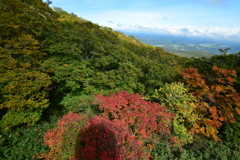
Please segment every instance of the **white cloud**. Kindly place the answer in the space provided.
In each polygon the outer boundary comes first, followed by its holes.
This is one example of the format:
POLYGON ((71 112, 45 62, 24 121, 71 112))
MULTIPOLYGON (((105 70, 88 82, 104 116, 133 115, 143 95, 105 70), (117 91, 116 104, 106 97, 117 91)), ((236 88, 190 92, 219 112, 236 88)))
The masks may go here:
POLYGON ((97 23, 98 23, 104 26, 113 27, 113 28, 117 25, 115 24, 109 24, 109 20, 110 21, 123 24, 134 25, 139 25, 147 27, 152 27, 157 26, 161 24, 164 24, 164 22, 168 21, 171 16, 171 15, 166 16, 167 14, 168 13, 156 12, 145 11, 129 10, 122 11, 118 10, 113 11, 103 12, 97 15, 96 14, 87 16, 86 19, 91 19, 92 22, 97 23), (102 20, 101 22, 99 21, 102 20))
POLYGON ((192 35, 192 32, 187 28, 180 28, 182 29, 177 30, 176 34, 185 35, 192 35))
POLYGON ((240 27, 227 27, 229 28, 224 27, 220 28, 221 27, 215 27, 209 28, 205 27, 199 28, 190 26, 176 27, 149 27, 141 25, 119 25, 115 28, 112 29, 125 31, 132 32, 148 32, 164 34, 177 35, 185 36, 206 37, 216 39, 222 39, 236 41, 240 41, 240 27))
POLYGON ((119 28, 123 26, 121 23, 118 23, 117 26, 119 28))
MULTIPOLYGON (((158 10, 140 10, 136 9, 112 10, 104 11, 96 13, 95 12, 87 15, 83 17, 101 25, 113 28, 115 30, 125 31, 132 32, 151 32, 156 33, 177 35, 188 36, 194 36, 209 37, 219 39, 228 39, 238 41, 240 41, 240 33, 238 34, 240 27, 225 27, 229 25, 220 25, 223 19, 219 19, 219 21, 215 21, 213 11, 209 16, 208 14, 196 9, 196 12, 184 12, 184 10, 179 10, 176 7, 176 12, 170 12, 166 9, 158 10), (210 19, 205 20, 208 15, 210 19), (225 26, 223 27, 215 27, 217 26, 225 26)), ((194 0, 202 3, 207 4, 217 5, 225 3, 225 0, 194 0)), ((238 24, 233 26, 239 26, 238 24)), ((228 24, 227 22, 224 24, 228 24)))

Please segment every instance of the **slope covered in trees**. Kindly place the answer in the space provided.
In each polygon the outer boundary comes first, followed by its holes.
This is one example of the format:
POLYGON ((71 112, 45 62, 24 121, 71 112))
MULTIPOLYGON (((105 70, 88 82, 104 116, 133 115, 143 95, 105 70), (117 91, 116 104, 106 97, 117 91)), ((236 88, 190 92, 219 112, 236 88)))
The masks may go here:
MULTIPOLYGON (((189 157, 207 157, 201 152, 197 155, 191 155, 184 152, 188 151, 192 154, 198 145, 203 151, 207 145, 212 144, 231 149, 226 154, 236 153, 236 157, 240 155, 240 150, 235 144, 239 142, 239 97, 239 77, 235 71, 239 71, 239 61, 232 61, 232 57, 239 58, 239 54, 214 56, 209 59, 193 59, 183 58, 167 52, 160 48, 145 44, 135 38, 80 18, 73 13, 69 14, 60 8, 51 9, 48 5, 40 0, 11 0, 0 0, 1 11, 0 28, 0 144, 0 157, 4 159, 107 159, 135 159, 147 159, 163 157, 168 158, 179 155, 189 157), (215 144, 211 138, 224 141, 215 144), (185 69, 188 67, 193 67, 198 69, 185 69), (218 66, 213 69, 213 74, 211 70, 212 66, 218 66)), ((214 149, 212 156, 219 151, 214 149)))

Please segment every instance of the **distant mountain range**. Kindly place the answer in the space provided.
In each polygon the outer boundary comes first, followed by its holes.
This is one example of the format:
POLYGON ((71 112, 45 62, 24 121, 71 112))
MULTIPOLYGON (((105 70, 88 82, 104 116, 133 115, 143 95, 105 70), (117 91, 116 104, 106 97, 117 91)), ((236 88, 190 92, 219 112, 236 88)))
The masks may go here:
POLYGON ((135 32, 131 33, 125 32, 123 33, 127 35, 132 35, 137 38, 138 38, 144 43, 149 44, 154 46, 163 47, 166 51, 175 53, 180 56, 189 57, 210 57, 215 54, 220 54, 222 53, 218 50, 220 49, 231 48, 228 52, 229 53, 236 53, 240 52, 240 46, 239 42, 235 42, 223 40, 210 39, 205 37, 193 37, 185 36, 187 37, 180 36, 168 35, 164 35, 152 33, 141 33, 135 32))

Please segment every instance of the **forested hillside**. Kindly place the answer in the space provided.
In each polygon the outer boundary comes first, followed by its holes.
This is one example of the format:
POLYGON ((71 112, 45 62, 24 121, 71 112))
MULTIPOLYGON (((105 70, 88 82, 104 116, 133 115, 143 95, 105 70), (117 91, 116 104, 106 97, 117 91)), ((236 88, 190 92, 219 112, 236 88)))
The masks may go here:
POLYGON ((225 53, 207 58, 183 58, 168 52, 160 48, 145 44, 136 38, 86 20, 72 13, 68 13, 60 8, 51 8, 45 3, 40 0, 0 0, 0 126, 0 159, 103 159, 199 159, 240 159, 240 153, 240 122, 240 81, 239 77, 240 69, 240 53, 230 54, 225 53))

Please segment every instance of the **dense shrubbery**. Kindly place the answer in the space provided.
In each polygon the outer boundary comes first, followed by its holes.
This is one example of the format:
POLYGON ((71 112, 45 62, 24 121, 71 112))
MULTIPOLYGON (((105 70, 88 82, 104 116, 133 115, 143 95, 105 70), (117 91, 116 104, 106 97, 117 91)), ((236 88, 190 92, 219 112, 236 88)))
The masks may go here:
POLYGON ((109 97, 105 97, 101 95, 97 95, 97 103, 100 104, 99 109, 103 111, 100 115, 107 118, 115 123, 119 123, 129 128, 131 133, 139 140, 149 145, 152 144, 154 145, 157 142, 161 140, 161 138, 171 140, 171 124, 174 118, 174 114, 169 112, 166 106, 161 106, 157 103, 151 103, 144 100, 142 98, 139 94, 132 95, 124 91, 117 94, 112 94, 111 93, 109 97))
POLYGON ((193 68, 188 68, 182 71, 183 80, 189 87, 190 92, 193 93, 197 100, 195 113, 200 117, 191 130, 193 134, 194 133, 198 133, 203 134, 208 137, 213 137, 215 141, 220 141, 220 138, 216 135, 220 132, 218 130, 222 127, 236 122, 236 118, 235 118, 234 114, 240 114, 240 94, 236 92, 233 86, 233 82, 235 81, 236 74, 236 70, 229 70, 216 67, 218 66, 213 66, 211 71, 206 78, 199 74, 197 69, 193 68))
POLYGON ((108 98, 98 94, 96 103, 100 104, 99 109, 103 111, 99 116, 95 116, 91 118, 85 114, 70 113, 66 115, 58 122, 58 126, 54 129, 47 132, 44 137, 44 141, 51 149, 46 158, 53 159, 57 159, 60 157, 66 159, 72 157, 72 159, 126 159, 147 159, 149 156, 148 151, 151 151, 160 140, 171 145, 179 144, 179 141, 171 135, 171 122, 173 119, 173 114, 168 112, 167 108, 156 103, 151 103, 141 99, 141 96, 137 94, 131 95, 126 92, 119 92, 117 95, 111 94, 108 98))
POLYGON ((44 153, 39 153, 40 157, 44 157, 47 159, 68 159, 75 156, 75 152, 77 144, 78 144, 77 139, 82 130, 86 127, 86 123, 91 119, 91 115, 86 114, 82 116, 80 114, 69 112, 68 114, 63 116, 61 120, 58 122, 58 126, 56 128, 47 131, 44 137, 44 143, 50 148, 50 152, 46 154, 44 153))
POLYGON ((130 133, 128 127, 123 125, 120 123, 112 122, 105 118, 95 116, 89 123, 87 127, 83 130, 78 139, 80 144, 77 148, 75 159, 81 159, 85 160, 94 159, 110 160, 115 159, 115 160, 128 159, 148 159, 148 153, 146 149, 141 142, 136 139, 134 135, 130 133))
POLYGON ((240 67, 239 54, 229 54, 217 55, 210 58, 190 59, 178 57, 159 48, 144 44, 132 36, 127 36, 110 28, 100 26, 68 13, 59 8, 52 9, 46 4, 40 0, 0 0, 0 15, 1 19, 0 40, 0 159, 38 159, 42 158, 51 159, 160 159, 240 159, 240 149, 237 145, 240 141, 240 126, 239 120, 240 108, 239 79, 240 67))
POLYGON ((198 116, 194 113, 196 107, 194 103, 196 102, 196 100, 194 96, 190 94, 187 94, 188 90, 184 85, 183 83, 170 83, 172 84, 167 84, 161 88, 157 90, 155 90, 155 93, 149 97, 148 95, 145 99, 146 99, 157 102, 168 107, 169 110, 175 114, 175 118, 173 122, 173 132, 176 137, 184 143, 189 143, 193 142, 193 135, 189 132, 192 127, 196 122, 198 118, 198 116))
POLYGON ((25 126, 19 127, 8 132, 0 132, 0 159, 12 159, 27 160, 38 159, 39 155, 39 153, 43 153, 47 154, 49 151, 49 147, 44 144, 43 139, 44 134, 45 135, 46 131, 50 129, 54 126, 57 121, 58 117, 52 117, 50 121, 49 122, 43 121, 42 122, 37 124, 32 127, 27 127, 25 126))
POLYGON ((160 143, 155 149, 152 153, 153 156, 155 160, 163 160, 170 159, 183 160, 187 159, 196 160, 209 160, 209 159, 213 160, 217 159, 226 160, 238 160, 240 156, 240 148, 238 144, 236 143, 222 142, 218 142, 210 141, 206 139, 202 139, 202 142, 194 143, 190 145, 185 146, 180 151, 178 148, 167 145, 164 143, 160 143))

